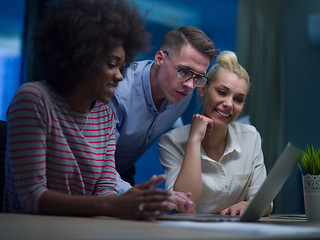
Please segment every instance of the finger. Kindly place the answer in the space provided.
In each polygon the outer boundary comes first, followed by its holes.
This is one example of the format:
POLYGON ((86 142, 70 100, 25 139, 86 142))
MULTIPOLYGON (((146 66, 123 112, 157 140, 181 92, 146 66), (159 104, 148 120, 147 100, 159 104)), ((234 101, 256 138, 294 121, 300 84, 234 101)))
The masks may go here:
POLYGON ((184 204, 184 207, 186 211, 188 211, 192 208, 193 204, 194 203, 190 200, 184 204))
POLYGON ((240 209, 239 214, 242 215, 245 210, 247 206, 247 204, 244 204, 240 209))
POLYGON ((210 118, 211 121, 208 122, 207 128, 207 132, 210 136, 212 133, 214 125, 212 120, 210 118))
POLYGON ((170 211, 174 210, 177 206, 178 205, 171 202, 169 202, 169 211, 170 211))
POLYGON ((158 213, 157 212, 157 211, 163 214, 169 212, 172 208, 174 204, 166 200, 158 202, 151 202, 145 203, 144 207, 144 211, 148 212, 152 214, 158 213))
POLYGON ((167 201, 171 202, 175 204, 177 200, 176 199, 174 195, 168 191, 160 189, 152 189, 154 190, 150 190, 142 192, 140 196, 141 196, 141 201, 146 202, 156 202, 167 201))
POLYGON ((191 192, 187 192, 186 194, 189 199, 191 199, 192 195, 192 193, 191 192))
POLYGON ((152 189, 153 187, 158 185, 165 180, 166 176, 164 175, 157 175, 159 176, 154 175, 149 181, 139 184, 138 184, 133 187, 135 187, 142 190, 148 189, 152 189))
POLYGON ((185 193, 179 192, 175 192, 174 190, 174 194, 176 201, 175 203, 177 204, 186 205, 184 206, 188 208, 191 207, 193 204, 194 203, 190 200, 191 194, 190 192, 188 195, 185 193))
POLYGON ((237 208, 232 208, 230 213, 231 213, 232 216, 240 214, 239 213, 239 209, 237 208))
POLYGON ((228 215, 229 213, 229 208, 227 208, 223 210, 219 213, 222 215, 228 215))
POLYGON ((149 189, 150 183, 150 181, 145 182, 140 184, 138 184, 133 187, 141 190, 149 189))
POLYGON ((187 198, 185 194, 181 192, 172 191, 173 194, 175 198, 178 202, 185 201, 186 197, 187 198))
POLYGON ((200 114, 195 114, 191 117, 194 119, 195 118, 199 118, 200 116, 200 114))
POLYGON ((162 174, 157 176, 155 175, 150 179, 151 183, 151 188, 152 188, 160 184, 166 179, 166 175, 162 174))
POLYGON ((138 205, 137 214, 137 218, 139 219, 152 220, 156 218, 156 217, 160 215, 167 214, 171 209, 172 211, 172 205, 170 205, 170 202, 166 201, 162 201, 164 202, 153 203, 155 202, 149 203, 143 203, 138 205))

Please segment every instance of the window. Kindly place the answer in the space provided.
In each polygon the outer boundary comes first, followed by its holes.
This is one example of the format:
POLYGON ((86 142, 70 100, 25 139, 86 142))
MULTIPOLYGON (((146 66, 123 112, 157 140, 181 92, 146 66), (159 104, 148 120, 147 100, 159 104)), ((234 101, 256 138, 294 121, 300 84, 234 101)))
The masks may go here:
POLYGON ((2 1, 0 5, 0 120, 6 120, 6 112, 11 100, 19 86, 21 85, 21 72, 23 37, 24 22, 25 8, 25 0, 13 0, 9 1, 2 1))

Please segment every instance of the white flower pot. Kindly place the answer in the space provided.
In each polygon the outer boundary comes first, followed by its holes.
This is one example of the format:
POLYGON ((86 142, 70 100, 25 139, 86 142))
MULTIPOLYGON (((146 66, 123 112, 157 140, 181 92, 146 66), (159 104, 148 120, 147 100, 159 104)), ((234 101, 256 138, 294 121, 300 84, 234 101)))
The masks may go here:
POLYGON ((320 175, 313 175, 307 174, 302 176, 303 182, 303 188, 304 198, 305 210, 306 218, 307 222, 320 222, 320 175))

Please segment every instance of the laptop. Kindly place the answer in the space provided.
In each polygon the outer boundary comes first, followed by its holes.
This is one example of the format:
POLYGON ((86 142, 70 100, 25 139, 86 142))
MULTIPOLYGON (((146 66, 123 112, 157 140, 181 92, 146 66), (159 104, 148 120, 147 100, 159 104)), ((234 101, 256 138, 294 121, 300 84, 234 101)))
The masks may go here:
POLYGON ((288 143, 286 147, 271 170, 266 179, 247 207, 242 215, 233 216, 229 215, 211 214, 199 214, 179 213, 161 216, 157 219, 162 220, 179 220, 202 221, 208 222, 215 221, 236 221, 245 222, 258 221, 262 216, 276 196, 296 166, 298 162, 301 158, 301 151, 299 150, 290 143, 288 143))

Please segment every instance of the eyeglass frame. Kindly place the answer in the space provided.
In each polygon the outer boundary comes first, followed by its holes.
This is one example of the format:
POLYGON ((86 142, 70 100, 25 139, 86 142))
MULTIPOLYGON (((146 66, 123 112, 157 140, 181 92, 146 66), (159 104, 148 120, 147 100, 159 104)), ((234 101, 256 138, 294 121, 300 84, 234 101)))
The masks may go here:
MULTIPOLYGON (((186 79, 185 82, 193 78, 193 83, 197 85, 193 88, 205 86, 205 84, 209 82, 209 79, 204 75, 193 70, 188 67, 178 67, 174 62, 167 51, 163 51, 163 53, 167 54, 167 55, 177 70, 178 74, 183 68, 188 69, 191 73, 192 74, 190 78, 186 79), (195 81, 195 79, 199 76, 203 77, 202 78, 197 84, 195 81), (200 84, 201 82, 201 86, 200 84)), ((178 78, 182 78, 184 76, 180 77, 178 75, 178 78)))

